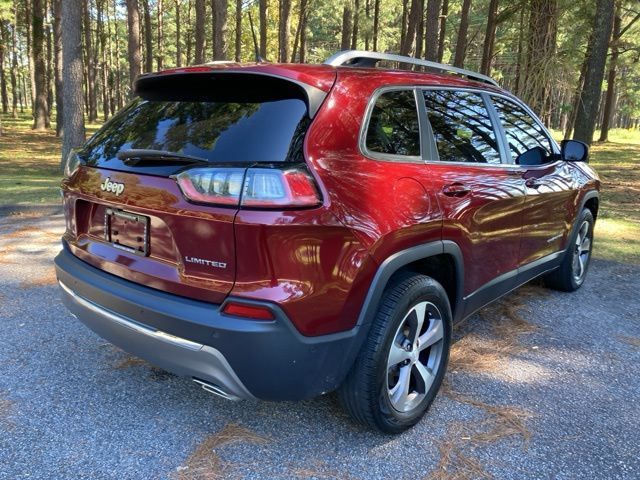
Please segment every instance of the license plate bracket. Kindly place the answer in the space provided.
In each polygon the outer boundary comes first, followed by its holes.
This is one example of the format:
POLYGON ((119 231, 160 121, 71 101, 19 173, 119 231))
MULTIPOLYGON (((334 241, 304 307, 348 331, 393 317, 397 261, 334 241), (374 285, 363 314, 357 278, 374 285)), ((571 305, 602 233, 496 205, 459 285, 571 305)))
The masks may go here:
POLYGON ((111 208, 105 208, 104 231, 104 237, 106 241, 116 248, 141 256, 149 256, 149 217, 142 215, 111 208))

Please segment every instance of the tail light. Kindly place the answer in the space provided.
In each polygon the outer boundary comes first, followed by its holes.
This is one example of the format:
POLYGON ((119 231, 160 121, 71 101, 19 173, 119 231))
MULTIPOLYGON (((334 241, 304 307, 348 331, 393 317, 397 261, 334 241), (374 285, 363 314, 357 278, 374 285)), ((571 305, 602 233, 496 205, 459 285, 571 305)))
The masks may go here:
POLYGON ((256 208, 275 208, 310 207, 318 205, 321 201, 317 188, 311 175, 302 167, 292 167, 287 169, 265 168, 196 168, 187 170, 177 175, 176 179, 183 193, 189 200, 201 203, 256 208))
POLYGON ((208 203, 221 205, 238 206, 245 172, 244 168, 194 168, 178 174, 176 178, 179 186, 187 199, 201 203, 208 203))

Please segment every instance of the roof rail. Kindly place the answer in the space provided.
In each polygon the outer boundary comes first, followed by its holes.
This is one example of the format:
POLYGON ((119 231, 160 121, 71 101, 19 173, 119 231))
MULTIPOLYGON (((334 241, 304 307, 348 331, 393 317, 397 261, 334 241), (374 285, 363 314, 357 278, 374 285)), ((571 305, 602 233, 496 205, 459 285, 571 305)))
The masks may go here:
POLYGON ((338 52, 327 59, 323 64, 334 66, 349 66, 374 67, 379 61, 389 61, 426 67, 445 72, 453 73, 461 75, 473 80, 491 84, 495 86, 499 86, 495 80, 488 76, 468 70, 430 61, 412 57, 394 54, 375 52, 352 50, 347 50, 338 52))

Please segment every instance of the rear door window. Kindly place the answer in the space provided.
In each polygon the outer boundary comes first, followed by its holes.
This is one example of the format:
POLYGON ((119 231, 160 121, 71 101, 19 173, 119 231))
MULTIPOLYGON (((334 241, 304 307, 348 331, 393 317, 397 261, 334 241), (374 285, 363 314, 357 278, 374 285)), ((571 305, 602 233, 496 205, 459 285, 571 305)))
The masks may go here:
POLYGON ((535 147, 541 147, 549 156, 553 151, 551 142, 542 126, 522 107, 515 102, 499 96, 492 96, 492 101, 495 108, 502 123, 504 129, 512 159, 515 163, 518 157, 525 152, 535 147))
POLYGON ((397 156, 400 161, 404 157, 420 158, 420 131, 414 91, 409 90, 383 92, 377 99, 371 113, 366 135, 365 143, 367 152, 385 159, 393 159, 397 156))
POLYGON ((481 95, 471 92, 447 90, 424 90, 424 97, 428 119, 435 139, 440 161, 498 164, 502 163, 496 135, 488 110, 481 95))

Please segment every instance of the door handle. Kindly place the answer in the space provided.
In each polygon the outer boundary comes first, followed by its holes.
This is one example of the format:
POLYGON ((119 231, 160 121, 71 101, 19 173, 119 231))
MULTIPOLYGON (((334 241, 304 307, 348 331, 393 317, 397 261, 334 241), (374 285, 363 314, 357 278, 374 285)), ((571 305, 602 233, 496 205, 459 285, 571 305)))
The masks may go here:
POLYGON ((525 186, 529 188, 535 189, 539 188, 542 184, 537 178, 527 178, 525 182, 525 186))
POLYGON ((442 190, 443 194, 452 197, 463 197, 471 192, 470 188, 465 185, 461 183, 454 183, 444 186, 442 190))

